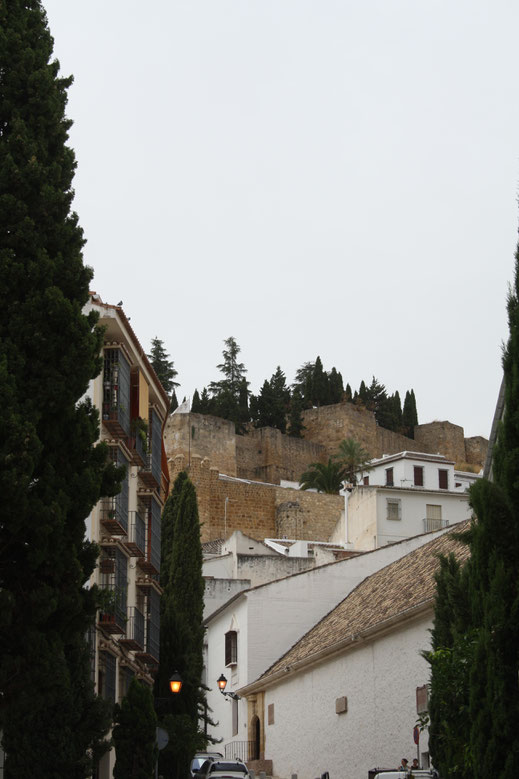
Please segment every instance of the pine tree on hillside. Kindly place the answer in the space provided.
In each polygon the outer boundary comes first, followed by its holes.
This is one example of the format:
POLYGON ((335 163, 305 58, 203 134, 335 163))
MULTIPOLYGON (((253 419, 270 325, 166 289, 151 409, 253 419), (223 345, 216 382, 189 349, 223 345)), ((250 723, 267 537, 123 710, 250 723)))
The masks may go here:
POLYGON ((191 412, 194 413, 202 413, 201 410, 202 405, 201 404, 200 396, 197 389, 195 389, 193 395, 191 406, 191 412))
POLYGON ((402 415, 402 425, 405 431, 404 434, 411 438, 414 438, 414 428, 418 423, 418 419, 416 405, 416 401, 413 388, 412 390, 406 392, 402 415))
POLYGON ((284 434, 286 430, 286 417, 289 404, 290 394, 286 384, 286 377, 279 365, 269 381, 265 380, 262 387, 259 395, 251 404, 251 417, 256 428, 271 426, 278 429, 284 434))
POLYGON ((94 315, 83 315, 92 273, 82 264, 83 233, 72 210, 75 156, 67 144, 70 121, 64 117, 70 78, 58 77, 59 65, 52 57, 52 42, 43 8, 38 0, 0 3, 0 286, 2 302, 0 313, 0 485, 3 505, 0 532, 0 729, 6 754, 5 779, 64 776, 77 778, 90 775, 90 750, 97 754, 110 719, 106 704, 94 697, 85 636, 95 617, 97 592, 84 586, 95 565, 97 548, 85 540, 85 519, 102 494, 113 494, 120 488, 113 467, 106 467, 107 449, 98 444, 98 417, 90 402, 84 399, 90 380, 99 373, 102 336, 94 315))
POLYGON ((195 752, 205 746, 205 738, 199 727, 200 717, 205 715, 205 694, 202 682, 204 629, 202 624, 204 584, 202 573, 202 554, 196 492, 192 483, 183 472, 175 482, 166 518, 166 509, 163 516, 163 537, 167 536, 163 559, 165 570, 160 572, 164 586, 161 607, 161 632, 160 663, 155 685, 155 694, 158 700, 157 709, 160 723, 169 733, 170 741, 159 757, 160 772, 175 779, 183 779, 188 775, 190 759, 195 752), (182 692, 172 696, 167 684, 173 670, 178 671, 183 679, 182 692), (174 526, 166 532, 166 522, 174 526))
POLYGON ((231 336, 223 342, 226 347, 223 351, 223 362, 216 366, 223 373, 224 378, 219 381, 211 382, 209 388, 212 394, 211 403, 211 413, 234 422, 237 433, 242 433, 245 425, 249 418, 248 405, 248 383, 245 378, 246 370, 244 364, 238 362, 238 356, 241 350, 235 339, 231 336))
MULTIPOLYGON (((341 373, 337 371, 335 367, 332 367, 332 369, 328 375, 328 384, 329 388, 328 395, 330 404, 340 403, 343 399, 344 391, 343 382, 341 373)), ((351 395, 351 389, 350 391, 350 397, 351 395)))
POLYGON ((301 396, 298 390, 294 390, 291 397, 290 405, 288 430, 287 431, 289 436, 299 438, 303 438, 302 433, 305 428, 303 417, 302 418, 303 402, 301 396))
POLYGON ((322 362, 319 356, 317 356, 314 366, 312 378, 312 401, 314 406, 320 406, 328 404, 329 400, 329 395, 328 378, 323 368, 322 362))
POLYGON ((123 699, 120 705, 115 705, 114 718, 115 726, 112 733, 116 754, 116 761, 113 772, 114 779, 127 779, 131 777, 138 779, 155 779, 155 766, 158 754, 156 742, 156 729, 157 721, 153 705, 153 698, 151 689, 143 682, 135 678, 131 682, 127 694, 123 699))
POLYGON ((170 396, 175 388, 181 385, 174 380, 179 373, 174 367, 174 363, 169 358, 169 356, 164 347, 163 341, 156 337, 152 339, 150 353, 147 355, 166 393, 170 396))

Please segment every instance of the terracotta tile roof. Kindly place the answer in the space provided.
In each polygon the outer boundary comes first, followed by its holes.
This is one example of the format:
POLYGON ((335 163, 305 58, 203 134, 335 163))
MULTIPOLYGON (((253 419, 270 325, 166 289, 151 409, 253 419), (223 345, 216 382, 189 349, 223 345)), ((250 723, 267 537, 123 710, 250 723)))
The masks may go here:
POLYGON ((202 551, 203 555, 212 554, 221 554, 222 546, 224 542, 224 539, 216 539, 202 543, 202 551))
POLYGON ((465 560, 469 554, 468 547, 453 535, 468 526, 467 522, 458 524, 453 530, 420 547, 363 580, 351 593, 296 643, 293 647, 262 675, 262 679, 289 668, 295 663, 312 660, 312 656, 320 654, 351 637, 377 627, 400 616, 404 618, 407 612, 432 602, 435 592, 434 574, 438 566, 438 555, 453 552, 459 560, 465 560))

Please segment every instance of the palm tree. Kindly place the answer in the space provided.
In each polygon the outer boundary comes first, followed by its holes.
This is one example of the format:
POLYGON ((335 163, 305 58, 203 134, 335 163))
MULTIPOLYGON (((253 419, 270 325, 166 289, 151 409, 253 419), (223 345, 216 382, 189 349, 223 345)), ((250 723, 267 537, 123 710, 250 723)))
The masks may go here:
POLYGON ((359 472, 371 470, 369 462, 371 458, 368 452, 364 449, 360 443, 351 438, 342 440, 339 446, 338 453, 334 455, 334 459, 345 470, 345 480, 354 485, 357 483, 357 477, 361 478, 359 472))
POLYGON ((300 486, 302 490, 315 489, 319 492, 330 494, 339 494, 346 476, 346 471, 339 462, 334 462, 330 456, 327 464, 317 463, 310 464, 309 469, 303 473, 300 479, 300 486))

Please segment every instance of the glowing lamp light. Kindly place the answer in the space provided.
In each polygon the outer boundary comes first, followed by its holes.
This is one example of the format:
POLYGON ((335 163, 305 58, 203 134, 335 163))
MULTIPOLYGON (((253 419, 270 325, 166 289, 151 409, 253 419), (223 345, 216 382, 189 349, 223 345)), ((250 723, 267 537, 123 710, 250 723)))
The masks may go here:
POLYGON ((219 688, 222 692, 224 691, 227 684, 227 679, 223 674, 223 672, 217 680, 217 683, 219 688))
POLYGON ((174 672, 169 681, 169 685, 171 693, 179 693, 182 687, 183 682, 181 677, 178 672, 174 672))

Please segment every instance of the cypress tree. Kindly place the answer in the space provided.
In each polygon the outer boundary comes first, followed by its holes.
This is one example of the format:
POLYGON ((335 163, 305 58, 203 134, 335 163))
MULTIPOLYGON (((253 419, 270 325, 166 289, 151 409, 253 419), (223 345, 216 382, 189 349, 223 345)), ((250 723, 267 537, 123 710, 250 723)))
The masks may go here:
POLYGON ((170 410, 169 408, 170 413, 173 413, 178 407, 179 406, 177 397, 175 389, 174 389, 171 396, 170 403, 170 410))
POLYGON ((0 312, 0 484, 3 504, 0 533, 0 729, 6 754, 5 779, 64 776, 78 778, 90 774, 90 754, 98 755, 110 718, 105 703, 95 698, 90 677, 90 659, 85 637, 95 615, 97 592, 84 586, 96 564, 97 548, 85 540, 85 519, 102 494, 114 494, 118 488, 115 469, 106 466, 106 447, 94 445, 99 433, 97 414, 85 396, 90 380, 99 373, 102 338, 94 316, 83 315, 92 273, 82 262, 83 234, 76 214, 71 211, 75 162, 73 151, 66 146, 70 121, 64 117, 70 78, 59 78, 59 62, 51 60, 53 43, 44 11, 39 0, 13 0, 0 3, 0 286, 2 305, 0 312))
POLYGON ((302 432, 305 428, 302 415, 303 403, 300 392, 296 390, 294 390, 291 397, 289 418, 288 435, 292 437, 302 438, 302 432))
POLYGON ((500 779, 511 779, 516 775, 519 749, 519 707, 518 684, 519 660, 519 479, 519 352, 519 249, 516 255, 515 282, 508 300, 509 339, 503 355, 505 390, 505 406, 493 455, 493 482, 481 478, 470 488, 470 499, 476 518, 467 534, 471 555, 462 573, 456 600, 469 602, 468 617, 456 631, 457 607, 447 608, 445 592, 438 588, 436 610, 443 609, 442 616, 446 626, 432 654, 431 750, 434 762, 440 769, 443 765, 449 776, 483 779, 494 776, 500 779), (445 682, 442 655, 452 660, 451 683, 445 682), (456 745, 456 757, 452 751, 452 730, 457 728, 460 743, 456 745), (453 759, 459 772, 453 773, 453 759), (452 717, 461 714, 458 724, 452 717), (443 691, 443 698, 433 691, 443 691))
POLYGON ((160 772, 175 779, 184 779, 188 774, 190 760, 195 751, 205 746, 205 738, 199 727, 199 719, 204 713, 206 701, 202 683, 204 630, 202 624, 204 584, 202 573, 202 553, 200 539, 200 528, 195 487, 184 472, 177 477, 171 498, 167 522, 174 522, 174 530, 167 535, 171 542, 171 551, 166 550, 164 556, 165 571, 161 573, 164 589, 161 606, 161 634, 160 663, 155 685, 155 693, 158 699, 158 715, 162 725, 169 733, 170 743, 159 755, 160 772), (172 671, 178 671, 183 680, 182 692, 173 696, 169 691, 168 681, 172 671))
POLYGON ((169 356, 164 347, 163 341, 156 337, 152 339, 150 353, 147 355, 153 368, 163 387, 169 396, 179 384, 175 379, 179 372, 174 367, 174 362, 169 359, 169 356))
MULTIPOLYGON (((343 381, 341 373, 337 371, 335 367, 334 366, 328 375, 329 390, 328 395, 329 403, 332 404, 340 403, 342 401, 344 392, 343 381)), ((351 389, 350 391, 350 397, 351 395, 351 389)))
POLYGON ((314 366, 312 381, 312 404, 319 406, 328 404, 329 399, 328 375, 324 372, 322 362, 319 356, 317 356, 314 366))
POLYGON ((349 402, 353 399, 351 387, 349 383, 347 383, 345 390, 345 400, 349 402))
POLYGON ((156 743, 156 727, 157 721, 153 705, 153 697, 150 688, 140 680, 133 678, 130 684, 127 695, 123 699, 121 705, 115 705, 114 720, 115 726, 112 733, 116 752, 116 761, 113 772, 114 779, 155 779, 155 767, 158 751, 156 743))
POLYGON ((516 253, 515 278, 507 301, 509 336, 503 355, 505 398, 503 418, 500 424, 493 454, 493 484, 482 478, 471 489, 471 502, 477 518, 471 533, 471 559, 469 565, 469 580, 473 621, 478 629, 475 657, 471 672, 470 701, 471 728, 470 745, 475 779, 493 774, 504 779, 514 776, 519 748, 519 702, 518 689, 519 657, 519 374, 519 247, 516 253))
POLYGON ((201 410, 201 403, 200 396, 197 389, 195 389, 192 400, 191 407, 191 411, 194 413, 202 413, 201 410))
POLYGON ((411 438, 414 438, 414 426, 418 424, 418 420, 414 390, 412 390, 406 392, 402 414, 402 424, 405 430, 405 435, 411 438))

